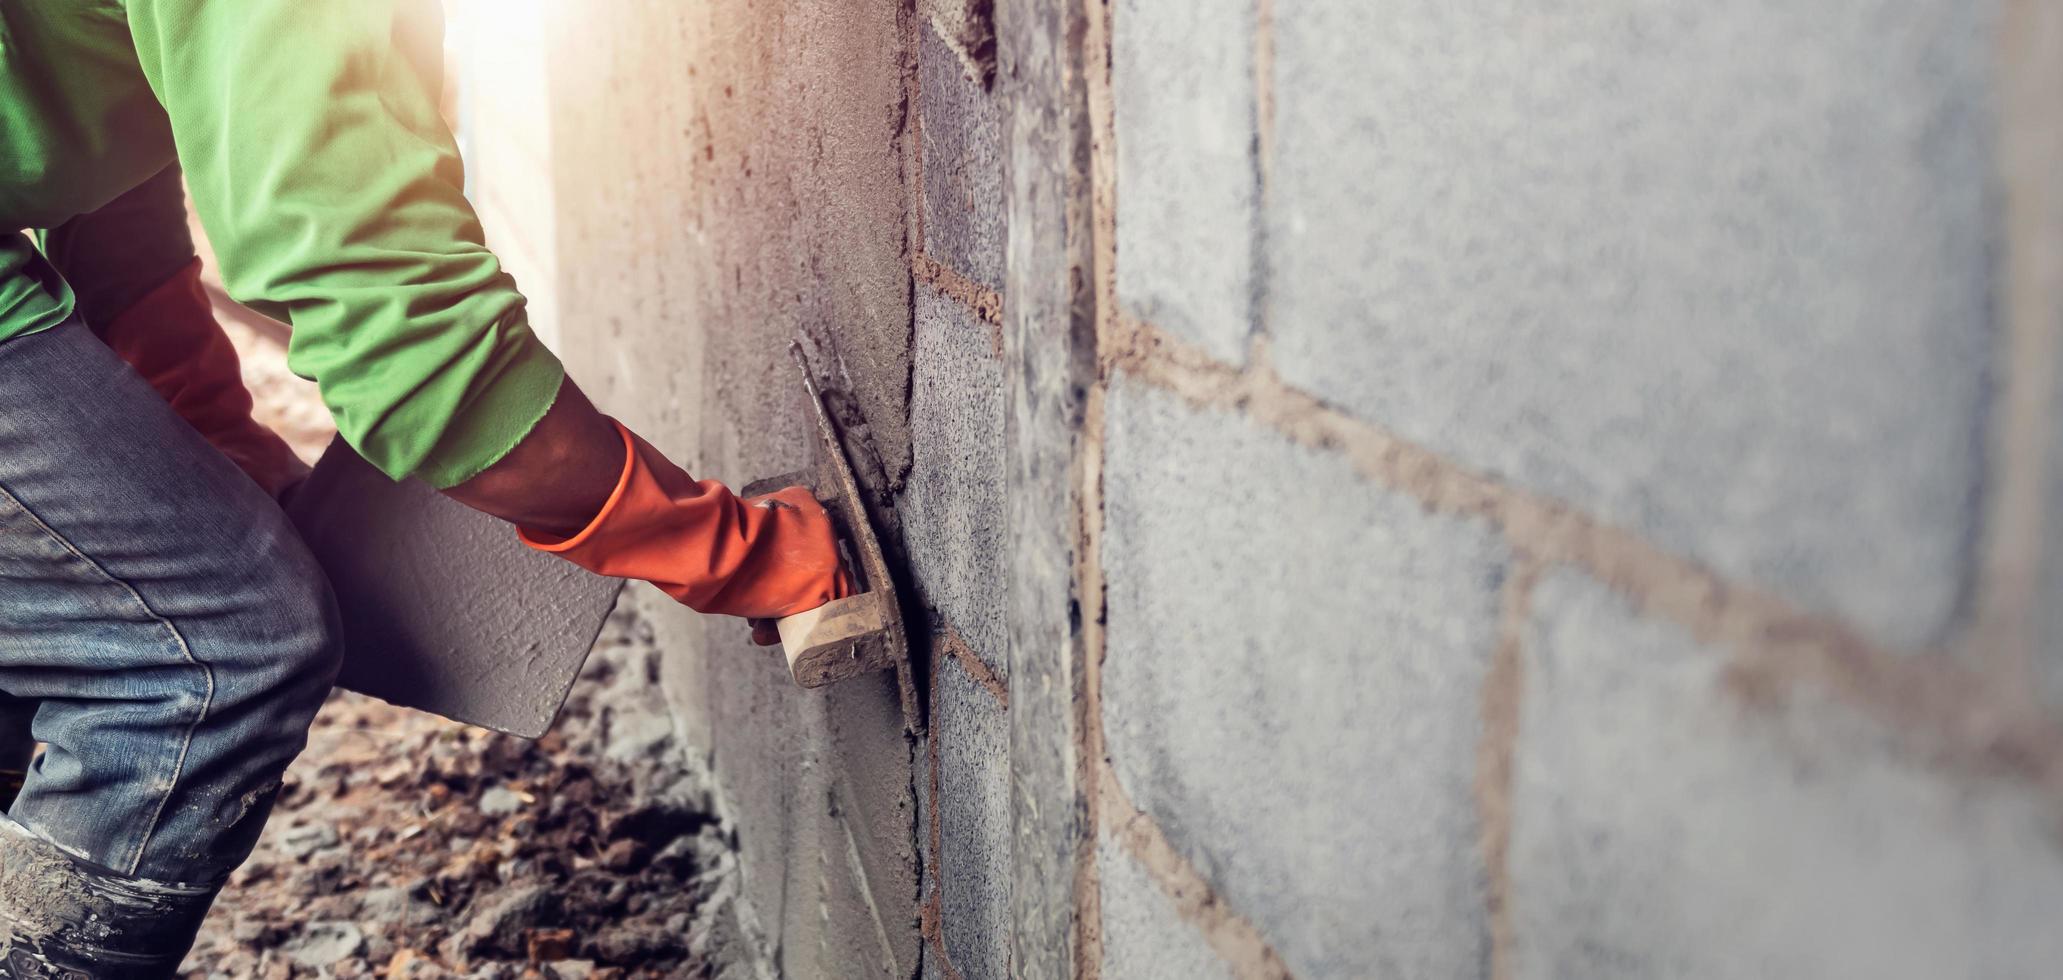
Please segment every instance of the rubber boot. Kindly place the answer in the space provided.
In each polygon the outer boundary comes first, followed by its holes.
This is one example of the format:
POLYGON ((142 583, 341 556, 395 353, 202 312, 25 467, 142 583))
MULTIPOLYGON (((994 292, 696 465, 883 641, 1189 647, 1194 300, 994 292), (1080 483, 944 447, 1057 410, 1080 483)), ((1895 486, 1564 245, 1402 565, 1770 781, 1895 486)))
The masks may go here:
POLYGON ((122 875, 72 856, 8 818, 0 817, 0 980, 158 980, 175 976, 219 887, 160 882, 122 875))

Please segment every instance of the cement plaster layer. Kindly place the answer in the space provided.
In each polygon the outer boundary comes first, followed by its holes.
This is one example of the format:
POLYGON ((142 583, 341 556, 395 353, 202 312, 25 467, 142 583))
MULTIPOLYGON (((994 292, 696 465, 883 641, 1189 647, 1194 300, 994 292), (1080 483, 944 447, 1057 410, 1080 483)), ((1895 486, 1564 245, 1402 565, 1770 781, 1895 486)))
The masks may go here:
MULTIPOLYGON (((2051 411, 2046 463, 2048 471, 2043 550, 2044 567, 2036 599, 2035 667, 2046 697, 2053 706, 2063 711, 2063 383, 2057 383, 2054 397, 2055 407, 2051 411)), ((2063 379, 2063 362, 2055 366, 2057 379, 2063 379)))
POLYGON ((1991 109, 1999 2, 1851 0, 1659 6, 1619 1, 1549 7, 1498 0, 1313 0, 1276 12, 1274 180, 1267 231, 1273 361, 1287 380, 1416 442, 1629 527, 1722 572, 1854 620, 1886 643, 1917 648, 1944 638, 1971 576, 1993 348, 1999 205, 1991 109))
MULTIPOLYGON (((804 467, 815 447, 804 395, 784 348, 797 333, 810 333, 846 416, 863 424, 869 445, 860 478, 878 492, 900 478, 910 462, 906 419, 911 321, 902 168, 903 24, 894 6, 716 3, 565 6, 556 24, 553 121, 564 344, 576 375, 592 381, 600 400, 699 475, 739 483, 804 467)), ((882 674, 813 693, 795 689, 773 653, 750 646, 738 621, 675 613, 655 626, 692 663, 667 679, 690 729, 705 733, 724 806, 738 833, 746 905, 774 971, 790 978, 907 977, 918 965, 912 747, 904 738, 893 684, 882 674)))
MULTIPOLYGON (((549 116, 553 181, 545 194, 497 185, 493 171, 483 175, 480 193, 517 198, 501 211, 550 207, 557 239, 550 243, 563 309, 558 350, 570 373, 602 410, 620 419, 698 477, 707 474, 701 445, 706 302, 718 285, 711 269, 702 200, 708 179, 700 154, 709 137, 706 115, 698 108, 697 77, 686 72, 701 44, 686 24, 656 19, 653 11, 625 7, 568 18, 565 7, 545 29, 552 58, 544 62, 553 102, 496 113, 511 120, 542 113, 549 116)), ((657 645, 671 654, 662 661, 662 678, 686 740, 705 749, 711 744, 704 618, 639 582, 624 592, 653 627, 657 645)), ((508 97, 507 88, 465 93, 474 104, 508 97)), ((760 474, 724 474, 731 480, 760 474)))
POLYGON ((1471 786, 1480 732, 1479 690, 1494 646, 1505 549, 1482 523, 1430 516, 1416 503, 1369 485, 1339 456, 1299 447, 1237 415, 1191 409, 1177 397, 1118 377, 1108 399, 1104 558, 1108 585, 1108 650, 1103 669, 1103 722, 1110 756, 1125 789, 1234 909, 1255 923, 1298 976, 1475 977, 1487 940, 1483 872, 1471 786))
POLYGON ((2055 929, 2055 910, 2063 907, 2063 851, 2042 801, 2024 789, 1933 769, 1890 733, 1805 686, 1774 704, 1748 705, 1727 682, 1725 652, 1705 647, 1674 626, 1642 619, 1622 597, 1573 571, 1554 571, 1539 585, 1524 650, 1523 707, 1515 758, 1510 865, 1517 979, 1846 977, 1923 980, 1945 977, 2046 977, 2063 961, 2063 932, 2055 929))

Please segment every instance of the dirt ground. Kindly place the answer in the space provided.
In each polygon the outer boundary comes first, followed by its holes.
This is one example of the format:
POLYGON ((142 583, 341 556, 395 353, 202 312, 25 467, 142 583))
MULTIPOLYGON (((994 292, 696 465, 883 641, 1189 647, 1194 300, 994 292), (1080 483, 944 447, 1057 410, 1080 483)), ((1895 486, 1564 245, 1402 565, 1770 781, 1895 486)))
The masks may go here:
POLYGON ((309 748, 289 771, 280 803, 251 860, 233 876, 186 964, 188 977, 594 977, 718 977, 732 850, 710 810, 705 781, 653 704, 658 652, 636 619, 614 616, 555 730, 537 742, 487 732, 343 692, 333 695, 312 729, 309 748))
MULTIPOLYGON (((730 909, 735 867, 732 846, 711 810, 706 773, 671 729, 656 686, 659 652, 641 621, 621 612, 611 619, 555 730, 536 742, 491 733, 345 692, 334 694, 315 722, 307 749, 288 772, 280 801, 253 856, 231 879, 188 958, 184 976, 195 978, 395 977, 400 978, 743 978, 742 968, 725 966, 737 940, 730 909)), ((311 461, 333 433, 311 385, 289 375, 279 345, 227 317, 260 415, 311 461)))

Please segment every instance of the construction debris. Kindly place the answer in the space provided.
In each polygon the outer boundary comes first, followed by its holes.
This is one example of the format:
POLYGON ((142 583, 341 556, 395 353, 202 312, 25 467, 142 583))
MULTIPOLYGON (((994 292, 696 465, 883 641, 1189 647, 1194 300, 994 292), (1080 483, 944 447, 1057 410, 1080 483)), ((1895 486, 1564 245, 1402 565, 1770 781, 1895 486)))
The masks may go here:
POLYGON ((535 743, 464 726, 341 691, 315 722, 309 748, 288 773, 278 808, 251 860, 232 877, 185 966, 190 978, 380 977, 629 980, 633 978, 730 978, 737 939, 728 914, 735 864, 730 840, 712 815, 706 773, 658 719, 657 652, 643 623, 621 611, 613 616, 556 729, 535 743))

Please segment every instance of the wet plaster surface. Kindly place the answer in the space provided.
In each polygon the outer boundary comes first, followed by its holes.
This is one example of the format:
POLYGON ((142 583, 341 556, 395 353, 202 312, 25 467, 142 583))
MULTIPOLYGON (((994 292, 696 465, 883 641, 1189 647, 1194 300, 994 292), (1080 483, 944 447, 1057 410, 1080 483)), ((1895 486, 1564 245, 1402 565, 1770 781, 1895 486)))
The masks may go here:
MULTIPOLYGON (((683 459, 695 474, 737 483, 802 469, 816 447, 807 401, 785 347, 804 333, 846 420, 865 424, 858 478, 877 494, 891 492, 911 466, 907 420, 912 322, 904 205, 902 16, 895 7, 721 2, 692 6, 613 7, 566 17, 553 120, 559 132, 562 251, 584 253, 568 259, 565 333, 576 373, 591 366, 603 379, 604 407, 652 430, 655 443, 683 459)), ((893 684, 884 674, 813 692, 795 688, 774 654, 750 646, 736 621, 680 619, 668 626, 699 649, 674 686, 676 710, 707 737, 722 806, 738 825, 744 893, 770 967, 788 978, 908 976, 918 961, 912 745, 904 738, 893 684)))

